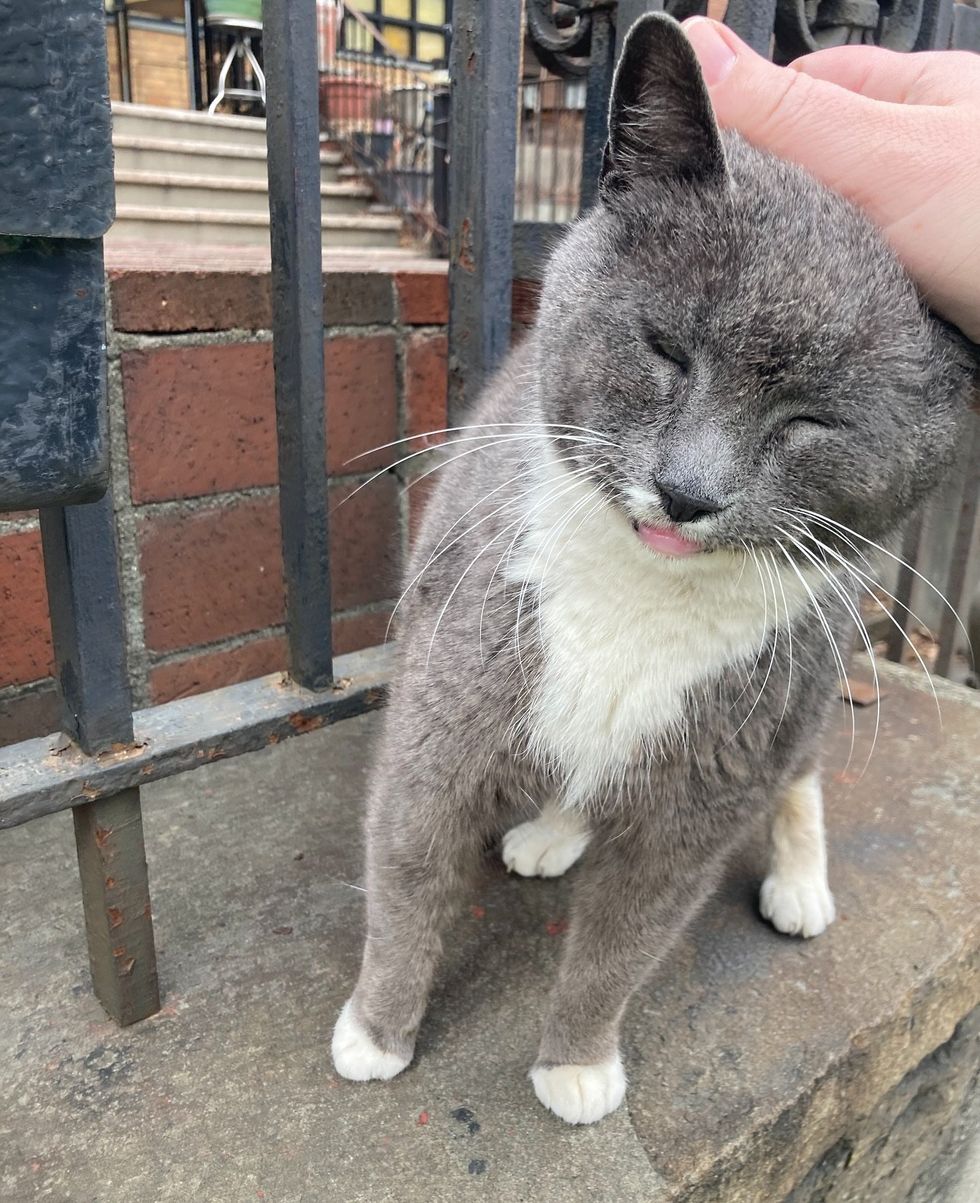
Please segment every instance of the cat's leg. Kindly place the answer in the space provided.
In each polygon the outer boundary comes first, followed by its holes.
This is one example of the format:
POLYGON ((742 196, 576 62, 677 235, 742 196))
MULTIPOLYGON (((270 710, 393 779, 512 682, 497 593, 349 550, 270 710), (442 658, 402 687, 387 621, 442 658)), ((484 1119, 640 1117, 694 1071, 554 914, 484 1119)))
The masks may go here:
POLYGON ((770 869, 760 891, 760 911, 782 933, 811 937, 822 933, 835 917, 834 902, 828 884, 821 786, 815 770, 799 778, 791 784, 780 802, 772 824, 770 869))
POLYGON ((580 858, 590 840, 590 830, 585 818, 579 811, 561 809, 554 800, 543 803, 539 814, 532 820, 513 827, 505 834, 502 844, 502 858, 508 870, 526 877, 555 877, 561 875, 580 858))
POLYGON ((372 809, 368 825, 367 874, 367 931, 361 971, 354 993, 342 1009, 333 1033, 332 1054, 337 1073, 352 1080, 391 1079, 410 1063, 441 947, 443 932, 478 867, 489 824, 452 799, 414 799, 403 793, 398 800, 386 799, 372 809))
POLYGON ((571 920, 558 979, 552 993, 537 1060, 530 1074, 539 1101, 569 1123, 593 1123, 617 1107, 625 1096, 626 1078, 619 1052, 619 1025, 630 995, 662 958, 717 883, 729 851, 730 834, 710 835, 699 847, 676 825, 676 836, 644 826, 643 819, 598 825, 575 881, 571 920))

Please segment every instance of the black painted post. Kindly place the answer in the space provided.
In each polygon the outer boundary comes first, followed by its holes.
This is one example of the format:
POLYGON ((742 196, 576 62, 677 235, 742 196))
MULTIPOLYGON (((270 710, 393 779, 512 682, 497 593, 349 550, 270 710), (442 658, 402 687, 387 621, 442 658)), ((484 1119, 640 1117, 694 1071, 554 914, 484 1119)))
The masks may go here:
POLYGON ((663 11, 664 7, 663 0, 619 0, 615 14, 615 62, 619 60, 625 38, 633 24, 645 13, 663 11))
POLYGON ((317 33, 315 0, 265 0, 263 7, 264 66, 267 76, 267 128, 272 264, 274 358, 279 459, 280 507, 291 676, 299 685, 318 691, 332 684, 332 659, 324 389, 323 277, 322 272, 317 33))
POLYGON ((448 253, 447 232, 449 223, 449 145, 451 118, 451 97, 449 88, 440 88, 433 93, 432 135, 433 173, 433 212, 440 231, 433 240, 433 255, 443 259, 448 253))
POLYGON ((584 119, 582 167, 580 187, 580 211, 584 212, 592 205, 597 191, 598 181, 608 129, 608 111, 615 60, 615 31, 609 10, 595 9, 591 18, 591 48, 587 80, 587 92, 584 119))
POLYGON ((730 0, 725 16, 725 23, 744 41, 761 55, 769 58, 776 13, 776 0, 730 0))
POLYGON ((450 267, 449 402, 451 422, 456 420, 506 354, 510 343, 517 109, 523 22, 521 0, 455 0, 450 64, 453 94, 450 146, 450 267))
POLYGON ((189 102, 191 110, 202 110, 206 107, 201 65, 201 44, 200 40, 201 0, 184 0, 185 38, 185 53, 187 61, 189 102))
MULTIPOLYGON (((112 501, 108 497, 86 506, 43 508, 40 517, 53 640, 63 703, 63 727, 87 755, 124 754, 132 744, 133 732, 112 501)), ((95 992, 108 1014, 125 1026, 157 1012, 160 1004, 139 789, 131 787, 108 799, 75 806, 73 816, 91 970, 95 992)))

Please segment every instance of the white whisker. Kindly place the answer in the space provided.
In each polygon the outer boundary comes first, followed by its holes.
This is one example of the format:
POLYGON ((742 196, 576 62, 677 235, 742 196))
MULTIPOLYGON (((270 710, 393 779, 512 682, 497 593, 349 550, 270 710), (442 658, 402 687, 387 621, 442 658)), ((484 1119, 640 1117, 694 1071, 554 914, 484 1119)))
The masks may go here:
POLYGON ((777 525, 777 529, 800 551, 838 595, 855 624, 870 658, 874 678, 875 698, 875 728, 871 746, 862 773, 866 772, 877 743, 880 729, 880 689, 876 662, 872 644, 858 607, 846 594, 840 583, 829 570, 829 567, 822 566, 815 556, 796 538, 782 527, 777 525))

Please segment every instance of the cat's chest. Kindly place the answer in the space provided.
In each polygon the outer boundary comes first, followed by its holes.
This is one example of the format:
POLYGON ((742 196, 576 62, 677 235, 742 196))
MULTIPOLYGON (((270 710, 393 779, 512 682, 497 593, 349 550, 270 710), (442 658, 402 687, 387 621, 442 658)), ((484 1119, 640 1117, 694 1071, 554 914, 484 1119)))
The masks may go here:
POLYGON ((522 575, 539 589, 536 634, 542 649, 529 700, 519 722, 523 744, 564 781, 567 801, 580 802, 606 786, 644 748, 654 754, 666 736, 682 728, 693 691, 717 678, 731 664, 744 661, 748 672, 773 620, 771 597, 764 597, 758 578, 747 578, 727 565, 716 574, 705 566, 689 576, 651 558, 655 553, 631 543, 632 532, 596 523, 588 530, 578 532, 544 568, 525 556, 522 575))

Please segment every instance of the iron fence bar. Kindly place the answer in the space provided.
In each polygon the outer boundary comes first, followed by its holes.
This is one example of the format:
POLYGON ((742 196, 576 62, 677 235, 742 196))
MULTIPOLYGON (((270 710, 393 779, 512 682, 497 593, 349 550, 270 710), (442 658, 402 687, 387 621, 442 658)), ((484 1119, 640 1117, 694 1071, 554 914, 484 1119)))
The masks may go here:
MULTIPOLYGON (((938 675, 949 676, 957 643, 957 615, 965 615, 969 607, 969 561, 980 504, 980 417, 971 418, 972 431, 965 461, 959 512, 950 554, 949 571, 945 593, 950 606, 944 607, 938 635, 939 648, 935 668, 938 675)), ((975 656, 980 649, 968 649, 975 656)))
POLYGON ((189 103, 192 110, 202 110, 205 106, 205 90, 202 76, 200 27, 201 19, 201 0, 184 0, 184 13, 185 27, 184 36, 188 75, 188 91, 189 103))
POLYGON ((450 60, 454 91, 450 146, 450 252, 449 275, 450 306, 449 407, 451 423, 476 396, 488 376, 498 366, 509 349, 512 278, 512 231, 514 211, 517 103, 523 22, 522 0, 458 0, 454 5, 454 22, 450 60))
POLYGON ((111 498, 107 497, 87 506, 42 508, 39 512, 53 641, 63 708, 63 729, 88 755, 96 755, 116 744, 129 744, 132 739, 131 703, 125 661, 125 639, 111 498))
POLYGON ((924 511, 920 508, 915 513, 907 525, 903 537, 901 554, 904 562, 899 567, 895 592, 894 625, 889 624, 890 628, 887 639, 886 657, 899 664, 905 648, 910 616, 910 609, 915 578, 913 567, 917 563, 924 522, 924 511))
POLYGON ((280 509, 286 600, 286 618, 291 674, 299 685, 315 690, 329 687, 332 677, 332 654, 327 495, 319 129, 316 0, 263 0, 264 63, 267 76, 267 136, 272 265, 274 367, 279 467, 280 509))
MULTIPOLYGON (((84 760, 115 749, 132 750, 133 725, 125 656, 125 640, 112 503, 109 496, 86 506, 42 508, 40 520, 54 649, 63 706, 63 730, 76 740, 84 760)), ((106 1011, 123 1026, 157 1012, 160 1004, 139 790, 134 786, 107 800, 96 800, 83 792, 73 819, 93 988, 106 1011)))
POLYGON ((663 11, 664 7, 663 0, 619 0, 615 13, 615 37, 614 56, 615 62, 619 61, 625 36, 634 23, 643 15, 648 12, 663 11))
POLYGON ((952 9, 951 20, 951 48, 980 52, 980 9, 962 4, 955 4, 952 9))
POLYGON ((0 750, 0 829, 16 826, 50 813, 74 807, 82 809, 140 785, 261 748, 379 707, 384 702, 385 684, 390 678, 392 649, 379 647, 337 658, 337 679, 331 690, 312 692, 277 674, 135 712, 133 742, 94 758, 52 736, 25 741, 0 750))
POLYGON ((434 215, 438 229, 433 239, 432 248, 435 257, 444 257, 447 253, 446 233, 449 222, 449 133, 451 122, 451 99, 449 88, 440 88, 433 94, 432 139, 433 171, 432 198, 434 215))
POLYGON ((597 8, 592 14, 591 37, 591 52, 587 77, 586 105, 584 116, 582 161, 579 211, 584 212, 591 206, 596 196, 603 152, 607 136, 608 112, 614 67, 618 31, 614 29, 611 11, 597 8))
POLYGON ((769 58, 777 7, 776 0, 730 0, 725 15, 725 24, 752 48, 765 57, 769 58))

